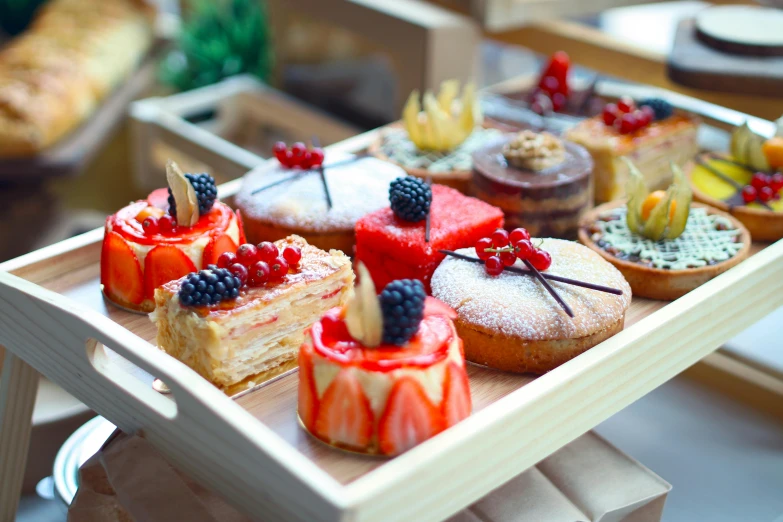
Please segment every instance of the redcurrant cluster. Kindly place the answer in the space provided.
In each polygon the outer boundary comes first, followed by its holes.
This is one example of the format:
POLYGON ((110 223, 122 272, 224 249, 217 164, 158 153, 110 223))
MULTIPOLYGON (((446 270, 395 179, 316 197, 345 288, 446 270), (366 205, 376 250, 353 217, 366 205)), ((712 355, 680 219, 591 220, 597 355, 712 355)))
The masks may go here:
POLYGON ((284 279, 290 268, 296 268, 299 264, 302 254, 298 247, 290 245, 284 248, 282 254, 274 243, 268 242, 263 242, 256 245, 248 243, 240 245, 235 254, 231 252, 225 252, 219 256, 217 263, 218 268, 226 268, 244 284, 254 287, 258 287, 268 283, 280 282, 284 279))
POLYGON ((169 214, 165 214, 159 217, 153 216, 146 217, 142 222, 142 226, 146 234, 150 235, 151 234, 161 233, 166 234, 173 234, 177 232, 177 218, 169 214))
POLYGON ((602 115, 605 125, 614 127, 620 134, 629 134, 648 126, 655 118, 655 112, 652 107, 645 105, 640 108, 638 108, 632 99, 624 97, 616 103, 610 103, 605 106, 602 115))
POLYGON ((475 248, 477 257, 485 262, 486 273, 495 276, 501 274, 504 268, 514 265, 517 259, 526 260, 535 268, 540 271, 547 270, 551 265, 552 260, 549 253, 534 246, 530 239, 530 235, 525 228, 516 228, 509 233, 503 229, 497 229, 491 236, 480 239, 476 242, 475 248))
POLYGON ((753 175, 749 184, 743 187, 741 193, 743 200, 746 204, 756 201, 767 203, 772 200, 777 200, 781 198, 780 192, 783 188, 783 173, 779 172, 770 175, 762 172, 758 172, 753 175))
POLYGON ((308 150, 305 144, 301 142, 296 142, 289 148, 283 141, 275 143, 273 149, 273 153, 283 167, 292 168, 308 169, 318 167, 322 165, 324 160, 324 152, 321 148, 315 147, 308 150))
POLYGON ((570 61, 569 57, 565 52, 559 51, 554 54, 549 63, 542 73, 537 87, 532 94, 531 110, 539 114, 544 114, 551 111, 558 112, 566 108, 569 94, 568 74, 570 67, 570 61))

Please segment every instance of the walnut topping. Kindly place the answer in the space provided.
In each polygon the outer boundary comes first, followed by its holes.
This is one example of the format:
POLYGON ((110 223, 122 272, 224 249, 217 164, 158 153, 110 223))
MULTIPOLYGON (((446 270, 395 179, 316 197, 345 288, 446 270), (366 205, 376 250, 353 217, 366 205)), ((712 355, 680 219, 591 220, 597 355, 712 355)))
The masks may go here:
POLYGON ((518 168, 539 171, 558 165, 565 160, 565 147, 560 139, 550 133, 545 132, 537 133, 529 130, 525 130, 517 134, 503 149, 503 154, 509 164, 518 168))

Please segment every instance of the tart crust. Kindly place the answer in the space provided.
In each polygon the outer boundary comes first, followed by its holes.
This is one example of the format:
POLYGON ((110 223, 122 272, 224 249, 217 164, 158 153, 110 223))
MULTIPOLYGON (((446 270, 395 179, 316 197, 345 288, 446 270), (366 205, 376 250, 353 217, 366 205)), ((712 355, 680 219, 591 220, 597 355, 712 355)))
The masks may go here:
POLYGON ((768 210, 749 207, 743 205, 731 207, 725 202, 711 196, 698 189, 692 181, 692 172, 697 164, 691 161, 684 169, 694 196, 694 200, 716 208, 737 218, 748 230, 753 240, 773 242, 783 238, 783 213, 768 210))
POLYGON ((731 221, 734 226, 740 230, 740 239, 743 245, 736 255, 725 261, 704 267, 675 270, 650 267, 637 263, 620 259, 599 247, 591 238, 590 228, 600 215, 612 209, 625 205, 625 201, 617 201, 601 205, 585 215, 580 222, 579 231, 579 241, 600 255, 619 270, 631 286, 634 295, 658 300, 675 300, 738 264, 750 254, 751 236, 748 230, 740 221, 728 214, 707 205, 692 202, 692 207, 706 208, 708 213, 720 215, 731 221))

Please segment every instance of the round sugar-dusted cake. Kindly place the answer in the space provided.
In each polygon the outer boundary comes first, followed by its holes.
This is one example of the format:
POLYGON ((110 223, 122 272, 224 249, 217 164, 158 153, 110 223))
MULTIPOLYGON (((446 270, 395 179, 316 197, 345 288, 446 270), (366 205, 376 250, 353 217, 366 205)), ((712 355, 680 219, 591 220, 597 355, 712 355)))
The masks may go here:
POLYGON ((289 235, 298 235, 306 239, 308 243, 327 251, 331 249, 341 250, 349 255, 353 253, 355 224, 360 217, 389 205, 389 185, 392 180, 405 175, 404 171, 395 165, 371 157, 357 158, 344 154, 328 154, 324 162, 324 178, 319 172, 287 168, 278 163, 254 170, 244 177, 242 185, 235 201, 241 212, 248 240, 253 243, 278 240, 289 235), (324 185, 324 179, 327 184, 331 201, 330 207, 324 185))
MULTIPOLYGON (((531 240, 551 255, 551 265, 542 273, 564 277, 620 290, 621 296, 550 280, 552 286, 573 311, 574 317, 569 317, 535 277, 506 270, 497 275, 490 275, 483 264, 448 256, 434 273, 431 283, 433 295, 457 311, 456 328, 464 343, 466 360, 506 371, 541 374, 553 369, 622 330, 625 313, 631 303, 631 289, 619 271, 588 248, 573 242, 548 238, 531 240)), ((461 255, 476 257, 475 248, 458 250, 461 255)), ((525 270, 525 265, 517 259, 514 266, 525 270)))

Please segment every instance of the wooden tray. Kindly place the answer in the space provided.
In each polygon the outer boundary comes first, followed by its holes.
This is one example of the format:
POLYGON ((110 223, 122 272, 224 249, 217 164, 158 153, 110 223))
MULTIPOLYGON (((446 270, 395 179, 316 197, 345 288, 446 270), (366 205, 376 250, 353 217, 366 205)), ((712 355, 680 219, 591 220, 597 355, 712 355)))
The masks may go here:
MULTIPOLYGON (((298 425, 295 410, 297 378, 286 375, 233 401, 187 367, 153 347, 154 327, 147 317, 124 312, 103 302, 98 285, 101 230, 99 229, 0 265, 0 343, 128 433, 142 433, 179 468, 219 492, 239 508, 264 520, 321 520, 326 521, 439 520, 459 511, 704 357, 755 320, 760 311, 783 305, 783 281, 777 270, 783 261, 783 241, 769 246, 755 245, 753 257, 673 303, 635 299, 626 315, 626 330, 542 377, 514 375, 471 366, 469 372, 475 411, 469 418, 399 457, 391 459, 372 458, 336 451, 307 436, 298 425), (153 376, 162 378, 174 392, 169 397, 151 390, 153 376)), ((330 146, 329 151, 359 151, 370 145, 378 130, 330 146)), ((238 190, 239 180, 221 186, 221 196, 226 199, 238 190)))

